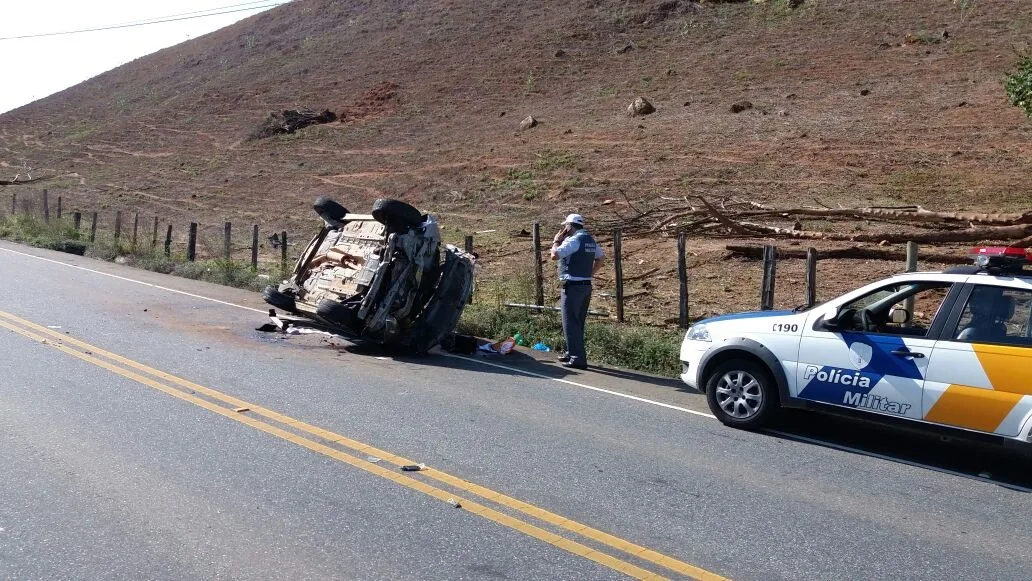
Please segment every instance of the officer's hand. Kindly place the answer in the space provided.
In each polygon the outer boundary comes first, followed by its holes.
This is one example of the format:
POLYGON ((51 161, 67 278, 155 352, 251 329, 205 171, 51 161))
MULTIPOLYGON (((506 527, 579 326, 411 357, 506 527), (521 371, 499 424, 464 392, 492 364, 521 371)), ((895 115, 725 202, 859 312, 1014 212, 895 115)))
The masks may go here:
POLYGON ((561 243, 567 236, 569 232, 569 226, 564 225, 562 229, 556 234, 553 240, 555 244, 561 243))

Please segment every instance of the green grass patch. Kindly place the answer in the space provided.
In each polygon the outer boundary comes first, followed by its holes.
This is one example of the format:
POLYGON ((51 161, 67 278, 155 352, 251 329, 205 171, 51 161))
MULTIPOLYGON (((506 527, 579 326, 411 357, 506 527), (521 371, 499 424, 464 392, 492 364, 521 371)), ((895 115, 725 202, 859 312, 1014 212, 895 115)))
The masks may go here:
POLYGON ((543 186, 536 180, 533 172, 527 169, 511 168, 503 178, 492 179, 489 184, 489 190, 496 193, 520 193, 525 200, 532 200, 538 197, 543 191, 543 186))
POLYGON ((534 164, 534 168, 539 171, 545 172, 549 172, 561 169, 578 169, 579 158, 576 154, 566 151, 561 151, 546 149, 536 154, 534 164))
POLYGON ((1021 55, 1015 71, 1008 74, 1005 79, 1005 91, 1011 103, 1021 109, 1028 118, 1032 119, 1032 53, 1021 55))
POLYGON ((71 224, 64 221, 53 220, 49 224, 38 218, 27 215, 6 216, 0 223, 0 238, 11 240, 33 246, 82 254, 87 245, 83 238, 83 234, 73 229, 71 224))
MULTIPOLYGON (((589 361, 673 377, 680 373, 679 349, 683 335, 676 331, 598 320, 589 316, 585 331, 585 344, 589 361)), ((558 351, 565 350, 560 314, 553 311, 536 312, 497 304, 476 303, 467 306, 458 327, 460 333, 499 340, 519 334, 531 345, 539 341, 558 351)))
MULTIPOLYGON (((528 304, 534 303, 534 277, 529 274, 518 274, 477 286, 474 303, 466 307, 458 327, 460 333, 498 340, 521 334, 530 346, 540 340, 554 351, 565 351, 560 313, 552 310, 541 311, 503 306, 506 302, 528 304)), ((626 323, 620 324, 594 316, 589 316, 585 332, 586 349, 589 361, 673 377, 680 373, 679 350, 683 334, 679 331, 626 323)), ((556 295, 553 288, 546 288, 546 304, 555 304, 547 297, 556 295)))

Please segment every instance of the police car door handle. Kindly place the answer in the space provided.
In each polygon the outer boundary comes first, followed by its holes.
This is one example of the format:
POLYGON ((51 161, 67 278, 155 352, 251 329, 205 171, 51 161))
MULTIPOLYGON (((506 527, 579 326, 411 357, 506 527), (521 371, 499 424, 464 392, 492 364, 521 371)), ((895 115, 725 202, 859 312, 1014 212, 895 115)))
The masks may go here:
POLYGON ((913 352, 905 348, 901 348, 890 352, 894 355, 903 357, 922 358, 926 356, 923 353, 919 352, 913 352))

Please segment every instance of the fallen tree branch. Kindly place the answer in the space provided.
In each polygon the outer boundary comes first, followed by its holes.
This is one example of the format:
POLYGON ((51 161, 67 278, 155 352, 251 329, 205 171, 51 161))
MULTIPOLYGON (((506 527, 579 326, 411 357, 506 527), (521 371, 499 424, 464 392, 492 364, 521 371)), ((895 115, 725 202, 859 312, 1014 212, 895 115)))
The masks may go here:
POLYGON ((699 195, 699 198, 716 220, 735 233, 747 235, 755 235, 755 232, 752 232, 742 224, 730 219, 703 197, 699 195))
POLYGON ((55 177, 52 175, 46 175, 33 178, 31 176, 27 179, 19 179, 21 174, 17 174, 13 179, 9 180, 0 179, 0 186, 5 186, 20 185, 41 181, 55 177))

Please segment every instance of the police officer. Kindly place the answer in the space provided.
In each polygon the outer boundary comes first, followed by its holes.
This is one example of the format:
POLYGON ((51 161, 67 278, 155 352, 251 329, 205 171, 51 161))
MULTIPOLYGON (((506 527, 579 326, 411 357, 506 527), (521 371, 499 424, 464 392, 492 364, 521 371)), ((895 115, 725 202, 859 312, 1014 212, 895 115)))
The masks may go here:
POLYGON ((559 261, 558 269, 562 290, 560 303, 564 336, 567 344, 568 354, 560 359, 564 367, 579 369, 586 369, 587 365, 584 344, 584 329, 590 301, 592 276, 602 265, 604 254, 600 247, 584 227, 584 218, 578 214, 570 214, 563 223, 563 227, 554 237, 550 255, 552 261, 559 261))

